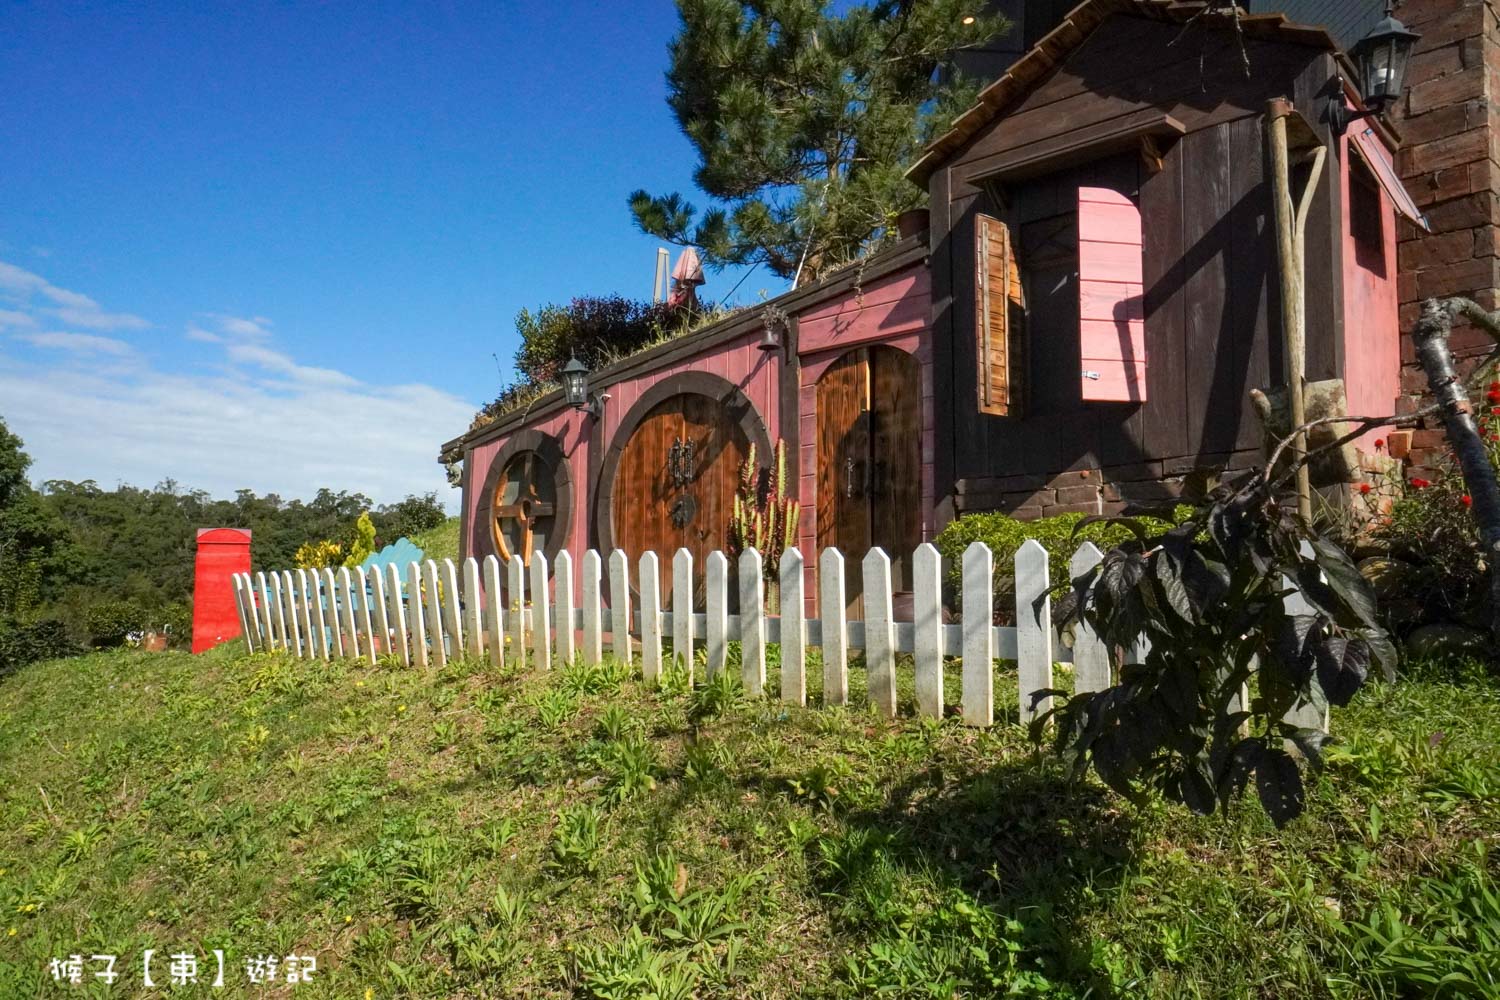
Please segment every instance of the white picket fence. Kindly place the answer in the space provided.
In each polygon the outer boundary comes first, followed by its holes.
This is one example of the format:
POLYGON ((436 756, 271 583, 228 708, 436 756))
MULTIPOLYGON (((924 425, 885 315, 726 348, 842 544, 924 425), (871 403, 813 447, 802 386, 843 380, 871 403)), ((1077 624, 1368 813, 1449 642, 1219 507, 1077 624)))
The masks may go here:
MULTIPOLYGON (((1101 690, 1111 683, 1110 653, 1085 626, 1079 625, 1072 650, 1064 649, 1052 626, 1047 552, 1037 541, 1027 540, 1015 555, 1015 627, 993 627, 993 554, 983 543, 972 543, 962 557, 962 604, 969 612, 960 624, 943 623, 941 557, 933 544, 922 544, 913 554, 913 621, 894 620, 890 558, 876 548, 862 562, 865 619, 848 621, 845 610, 845 556, 826 548, 817 561, 818 618, 806 617, 804 558, 795 548, 785 552, 778 567, 781 614, 767 615, 762 557, 753 549, 742 554, 735 574, 725 553, 715 551, 705 560, 706 607, 687 613, 663 610, 659 556, 649 551, 639 557, 633 582, 627 553, 616 549, 607 559, 610 605, 602 587, 605 559, 590 549, 579 564, 581 605, 575 607, 574 564, 568 552, 558 554, 555 566, 536 554, 529 565, 514 557, 504 566, 506 602, 490 598, 502 593, 502 565, 496 557, 463 560, 462 571, 450 560, 373 570, 340 568, 238 574, 233 581, 243 634, 252 650, 284 649, 300 657, 374 657, 389 650, 408 663, 444 665, 450 656, 486 657, 493 664, 548 670, 554 662, 599 662, 607 638, 615 658, 635 663, 649 683, 661 673, 666 640, 676 652, 704 647, 709 676, 727 667, 728 642, 740 642, 743 686, 754 697, 765 691, 767 644, 780 644, 780 699, 805 705, 808 649, 821 648, 824 705, 844 705, 849 699, 848 653, 863 650, 869 700, 889 717, 897 711, 897 653, 913 654, 917 708, 920 715, 940 717, 944 709, 944 657, 962 657, 961 712, 966 723, 984 727, 993 723, 995 660, 1017 662, 1021 721, 1047 709, 1046 699, 1033 705, 1032 693, 1052 688, 1054 661, 1073 662, 1075 691, 1101 690), (738 590, 740 614, 729 614, 731 575, 738 590), (641 607, 631 608, 633 583, 641 607)), ((673 557, 673 609, 693 608, 693 555, 684 548, 673 557)), ((1075 577, 1101 561, 1101 551, 1088 541, 1072 556, 1071 573, 1075 577)), ((692 672, 694 656, 684 656, 686 670, 692 672)))

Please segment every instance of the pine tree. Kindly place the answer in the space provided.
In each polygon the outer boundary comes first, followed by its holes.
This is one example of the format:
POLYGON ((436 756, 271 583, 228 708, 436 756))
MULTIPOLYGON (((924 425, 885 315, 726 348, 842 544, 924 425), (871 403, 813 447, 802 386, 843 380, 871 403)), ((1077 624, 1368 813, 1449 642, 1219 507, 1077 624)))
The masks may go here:
POLYGON ((850 261, 873 245, 892 238, 897 214, 925 204, 927 194, 902 176, 923 145, 972 103, 978 84, 937 72, 954 50, 992 38, 1007 28, 1002 18, 984 13, 985 0, 885 0, 846 7, 822 0, 678 0, 682 26, 670 47, 669 106, 700 157, 694 181, 717 203, 700 214, 678 193, 656 196, 639 189, 628 199, 638 226, 650 236, 699 248, 709 267, 763 263, 779 276, 805 280, 850 261))

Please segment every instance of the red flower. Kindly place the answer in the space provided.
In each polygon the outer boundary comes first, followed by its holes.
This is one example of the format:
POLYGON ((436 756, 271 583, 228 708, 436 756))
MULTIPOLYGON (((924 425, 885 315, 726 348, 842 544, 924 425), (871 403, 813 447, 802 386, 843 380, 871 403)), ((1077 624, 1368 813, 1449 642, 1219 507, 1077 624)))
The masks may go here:
POLYGON ((1431 485, 1430 481, 1422 478, 1413 478, 1410 482, 1411 487, 1418 490, 1426 488, 1431 485))
POLYGON ((1366 483, 1361 483, 1359 487, 1360 494, 1366 494, 1370 493, 1371 489, 1370 484, 1366 483))
POLYGON ((1374 442, 1374 447, 1378 450, 1383 449, 1385 445, 1385 440, 1382 438, 1377 438, 1374 442))
POLYGON ((1491 389, 1486 393, 1486 398, 1492 403, 1500 403, 1500 389, 1491 389))
POLYGON ((1491 382, 1488 387, 1489 390, 1494 391, 1500 391, 1500 380, 1496 380, 1491 382))
POLYGON ((1461 501, 1465 507, 1472 507, 1472 496, 1466 494, 1461 497, 1461 501))

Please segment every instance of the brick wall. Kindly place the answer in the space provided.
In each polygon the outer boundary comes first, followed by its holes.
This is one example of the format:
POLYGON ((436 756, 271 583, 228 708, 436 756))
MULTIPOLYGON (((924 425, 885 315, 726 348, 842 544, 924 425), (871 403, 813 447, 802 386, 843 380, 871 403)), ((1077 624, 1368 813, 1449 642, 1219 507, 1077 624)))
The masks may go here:
MULTIPOLYGON (((1500 306, 1500 251, 1496 236, 1500 218, 1500 51, 1500 0, 1405 0, 1396 13, 1413 30, 1422 34, 1410 64, 1407 95, 1392 117, 1404 140, 1397 164, 1406 185, 1428 218, 1432 231, 1425 233, 1403 220, 1398 244, 1400 315, 1402 331, 1410 331, 1424 298, 1465 294, 1490 309, 1500 306)), ((1427 386, 1409 337, 1403 337, 1401 410, 1417 409, 1427 386)), ((1415 470, 1428 469, 1443 438, 1434 427, 1413 434, 1410 461, 1415 470)), ((1471 361, 1491 343, 1488 337, 1469 327, 1460 327, 1451 341, 1456 355, 1471 361)))

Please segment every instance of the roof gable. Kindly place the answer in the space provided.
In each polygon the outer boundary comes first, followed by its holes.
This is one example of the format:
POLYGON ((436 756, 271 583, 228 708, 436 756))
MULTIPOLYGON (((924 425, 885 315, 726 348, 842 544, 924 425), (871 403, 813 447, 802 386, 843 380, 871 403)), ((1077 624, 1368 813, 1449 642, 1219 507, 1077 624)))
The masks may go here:
MULTIPOLYGON (((923 186, 937 168, 967 146, 995 120, 1014 110, 1053 80, 1070 57, 1083 46, 1113 14, 1129 15, 1131 19, 1176 26, 1175 33, 1180 34, 1185 27, 1229 33, 1233 19, 1228 12, 1208 11, 1205 3, 1177 3, 1170 0, 1086 0, 1004 74, 980 92, 978 103, 954 121, 952 128, 928 146, 922 157, 907 171, 907 176, 923 186)), ((1337 45, 1323 29, 1292 24, 1280 13, 1251 15, 1239 13, 1239 23, 1246 40, 1266 39, 1305 45, 1321 51, 1336 51, 1337 45)), ((1116 63, 1123 75, 1138 72, 1139 61, 1128 58, 1129 46, 1125 44, 1116 63)), ((1185 50, 1184 58, 1194 58, 1185 50)))

